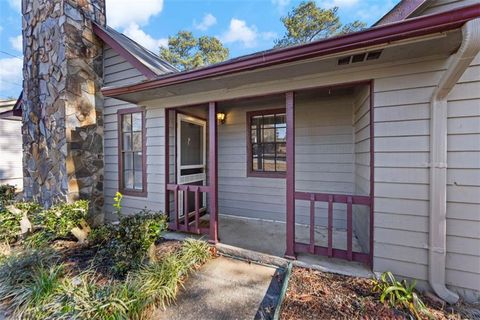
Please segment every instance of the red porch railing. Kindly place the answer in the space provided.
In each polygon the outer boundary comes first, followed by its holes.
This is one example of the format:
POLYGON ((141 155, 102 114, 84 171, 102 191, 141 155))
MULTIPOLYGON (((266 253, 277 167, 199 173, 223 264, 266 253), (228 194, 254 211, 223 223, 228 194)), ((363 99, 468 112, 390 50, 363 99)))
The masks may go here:
POLYGON ((294 251, 344 259, 351 261, 357 261, 363 263, 368 264, 370 260, 370 255, 366 253, 356 252, 353 251, 353 205, 362 205, 370 207, 372 199, 368 196, 317 193, 299 192, 295 192, 295 200, 310 201, 310 238, 308 244, 294 241, 294 251), (333 211, 334 203, 347 204, 347 250, 333 248, 333 211), (315 245, 315 202, 325 202, 328 204, 327 211, 327 229, 328 233, 327 240, 327 247, 315 245))
POLYGON ((207 213, 206 208, 201 206, 201 202, 200 200, 204 193, 208 193, 212 190, 209 186, 187 185, 167 184, 167 192, 173 191, 174 207, 173 212, 168 212, 170 220, 172 217, 172 213, 174 214, 174 221, 170 221, 169 226, 170 230, 201 234, 210 234, 210 227, 205 227, 201 225, 200 218, 207 213), (189 211, 189 198, 188 196, 190 192, 194 193, 194 199, 195 207, 193 211, 189 211), (183 216, 181 216, 179 208, 179 195, 181 191, 183 194, 183 216))

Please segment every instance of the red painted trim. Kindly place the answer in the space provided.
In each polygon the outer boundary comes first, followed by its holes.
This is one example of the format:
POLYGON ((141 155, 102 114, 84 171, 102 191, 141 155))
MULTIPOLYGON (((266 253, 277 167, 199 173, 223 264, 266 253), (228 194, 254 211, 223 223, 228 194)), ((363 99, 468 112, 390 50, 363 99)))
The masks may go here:
POLYGON ((350 195, 347 198, 347 259, 351 261, 353 258, 352 254, 353 240, 353 210, 353 199, 350 195))
POLYGON ((473 5, 437 14, 424 16, 390 24, 384 25, 345 35, 314 42, 308 44, 264 52, 232 60, 222 63, 190 71, 170 75, 136 84, 113 88, 103 88, 102 93, 106 96, 112 96, 151 89, 212 77, 261 68, 274 65, 316 57, 390 42, 458 28, 468 21, 475 18, 480 17, 480 4, 473 5))
POLYGON ((1 113, 0 114, 0 119, 5 119, 10 120, 21 121, 21 119, 12 119, 15 117, 21 117, 21 110, 19 115, 15 113, 19 111, 13 110, 9 110, 1 113))
POLYGON ((386 14, 376 22, 373 26, 384 25, 382 24, 393 23, 406 19, 409 16, 422 5, 427 1, 425 0, 402 0, 386 14))
POLYGON ((210 197, 210 212, 210 235, 209 242, 214 243, 218 243, 218 177, 217 154, 217 123, 216 114, 217 106, 216 102, 209 102, 209 116, 208 120, 209 136, 209 166, 208 170, 210 191, 209 195, 210 197))
POLYGON ((333 253, 333 197, 332 195, 328 195, 328 227, 327 225, 328 233, 328 248, 327 252, 329 257, 332 257, 333 253))
POLYGON ((287 92, 285 95, 287 129, 287 161, 286 184, 286 250, 285 257, 291 259, 296 259, 295 246, 295 92, 287 92))
POLYGON ((177 147, 176 137, 177 133, 177 116, 178 110, 174 109, 173 112, 173 134, 174 140, 173 138, 174 144, 174 179, 175 183, 178 183, 178 175, 177 177, 178 169, 178 163, 177 154, 178 156, 177 147))
MULTIPOLYGON (((364 253, 356 252, 352 252, 352 260, 355 261, 366 264, 368 264, 369 260, 369 255, 364 253)), ((332 248, 331 253, 331 257, 346 260, 348 260, 348 251, 340 249, 332 248)), ((310 244, 300 243, 296 242, 294 248, 295 252, 302 253, 310 253, 310 244)), ((314 254, 322 256, 328 256, 329 248, 321 246, 315 246, 314 250, 314 254)))
POLYGON ((125 59, 144 75, 146 77, 149 79, 154 79, 158 75, 148 68, 133 55, 127 50, 122 46, 114 39, 100 27, 93 23, 93 32, 101 39, 106 43, 121 56, 125 59))
POLYGON ((370 85, 370 165, 370 197, 371 201, 370 206, 370 229, 369 236, 370 244, 369 257, 369 265, 373 270, 374 254, 374 216, 375 194, 375 130, 374 123, 375 125, 374 96, 374 80, 371 80, 370 85))
POLYGON ((253 171, 252 155, 253 151, 252 152, 251 133, 251 120, 253 116, 264 115, 268 115, 282 113, 286 112, 286 108, 278 108, 274 109, 258 110, 246 112, 246 121, 247 125, 246 130, 246 141, 247 157, 246 161, 247 165, 247 177, 268 178, 286 178, 286 172, 269 172, 253 171))
POLYGON ((146 149, 147 151, 146 142, 146 111, 141 108, 136 107, 134 108, 127 108, 118 110, 117 113, 118 139, 117 137, 118 146, 117 144, 118 168, 118 186, 119 192, 123 194, 123 195, 141 197, 147 197, 147 162, 146 149), (130 114, 133 113, 142 113, 142 191, 131 190, 129 189, 125 189, 123 185, 123 168, 122 145, 122 115, 130 114))
POLYGON ((369 206, 371 203, 370 196, 338 194, 320 193, 302 192, 295 192, 295 200, 301 200, 310 201, 313 194, 314 196, 314 201, 324 202, 328 202, 331 195, 333 203, 339 203, 348 204, 348 198, 351 197, 353 205, 364 205, 369 206))
POLYGON ((168 189, 168 185, 170 181, 170 149, 169 151, 170 145, 169 136, 170 114, 170 109, 165 109, 164 133, 165 145, 165 175, 164 179, 165 185, 165 212, 167 215, 169 222, 171 218, 170 211, 170 193, 168 189))

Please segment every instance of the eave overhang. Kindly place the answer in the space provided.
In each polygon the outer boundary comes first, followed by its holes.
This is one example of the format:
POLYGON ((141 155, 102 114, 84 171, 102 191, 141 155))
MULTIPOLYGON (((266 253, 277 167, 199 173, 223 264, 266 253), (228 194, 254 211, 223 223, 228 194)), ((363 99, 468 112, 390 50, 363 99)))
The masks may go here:
POLYGON ((130 85, 118 87, 106 87, 101 90, 105 96, 114 97, 183 83, 263 68, 327 55, 339 53, 392 42, 425 35, 457 29, 469 20, 480 17, 480 3, 447 12, 429 15, 371 28, 366 30, 342 36, 327 39, 303 45, 257 53, 195 70, 168 75, 130 85))

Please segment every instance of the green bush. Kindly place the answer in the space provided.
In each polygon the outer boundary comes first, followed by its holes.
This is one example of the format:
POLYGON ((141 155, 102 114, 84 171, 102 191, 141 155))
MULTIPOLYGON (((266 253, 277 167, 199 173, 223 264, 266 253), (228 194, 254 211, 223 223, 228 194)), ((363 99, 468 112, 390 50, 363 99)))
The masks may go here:
POLYGON ((131 270, 139 266, 144 260, 149 249, 167 228, 166 218, 162 213, 144 210, 139 213, 129 216, 121 216, 119 223, 116 225, 107 225, 93 229, 89 238, 92 243, 100 246, 97 262, 106 263, 112 265, 112 270, 115 275, 122 276, 131 270))
POLYGON ((9 204, 14 200, 16 191, 16 187, 12 185, 4 184, 6 185, 0 185, 0 210, 5 206, 9 204))
POLYGON ((82 227, 86 222, 89 210, 89 202, 85 200, 79 200, 72 203, 67 203, 63 202, 55 205, 50 208, 39 211, 34 215, 32 215, 32 221, 34 225, 35 232, 26 239, 26 245, 32 247, 41 247, 56 239, 70 239, 73 237, 71 232, 73 228, 82 227))
POLYGON ((24 217, 30 220, 38 213, 40 209, 39 205, 33 202, 20 202, 9 205, 0 210, 0 242, 11 243, 17 241, 21 231, 20 222, 24 217))
POLYGON ((25 218, 31 223, 32 229, 26 238, 25 244, 30 247, 39 247, 47 244, 53 240, 57 239, 72 238, 71 230, 76 227, 81 227, 82 223, 85 223, 88 213, 88 201, 80 200, 73 203, 60 203, 55 205, 48 209, 44 209, 38 204, 34 202, 19 202, 11 204, 0 210, 0 242, 4 242, 11 243, 17 241, 21 230, 20 221, 25 218))

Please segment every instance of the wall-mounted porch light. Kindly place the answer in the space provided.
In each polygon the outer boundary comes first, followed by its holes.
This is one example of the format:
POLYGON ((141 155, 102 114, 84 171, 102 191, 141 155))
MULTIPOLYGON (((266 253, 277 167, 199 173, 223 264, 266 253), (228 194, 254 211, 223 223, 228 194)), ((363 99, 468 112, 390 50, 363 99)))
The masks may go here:
POLYGON ((217 116, 217 120, 222 124, 224 124, 226 120, 226 114, 223 112, 218 112, 216 116, 217 116))

